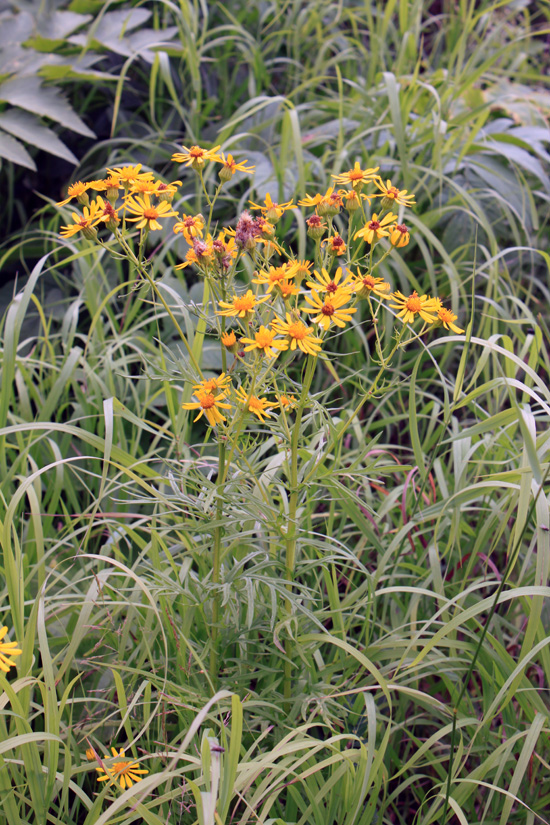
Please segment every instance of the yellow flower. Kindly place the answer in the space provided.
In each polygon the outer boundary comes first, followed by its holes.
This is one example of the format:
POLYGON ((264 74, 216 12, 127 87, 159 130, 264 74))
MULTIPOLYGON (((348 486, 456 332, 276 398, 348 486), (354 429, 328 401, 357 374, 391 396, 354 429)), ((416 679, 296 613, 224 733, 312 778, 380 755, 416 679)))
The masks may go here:
POLYGON ((306 260, 295 260, 289 262, 289 266, 293 274, 297 279, 301 281, 303 277, 309 276, 311 269, 313 265, 313 262, 306 260))
POLYGON ((249 201, 252 209, 260 210, 263 217, 267 219, 270 223, 276 223, 286 211, 298 208, 293 204, 292 200, 282 204, 272 201, 270 194, 268 192, 263 205, 249 201))
POLYGON ((350 320, 351 315, 358 310, 354 307, 343 308, 351 299, 351 293, 346 289, 341 289, 333 293, 327 293, 323 296, 319 296, 315 290, 312 290, 311 297, 306 294, 305 299, 310 305, 310 307, 303 307, 303 311, 317 315, 312 320, 320 325, 326 331, 332 323, 339 327, 343 328, 350 320))
POLYGON ((95 761, 96 759, 96 754, 93 748, 88 748, 85 753, 88 760, 89 761, 95 761))
POLYGON ((71 213, 74 223, 60 228, 60 235, 65 238, 69 238, 82 231, 86 238, 90 240, 96 238, 96 233, 95 226, 102 218, 99 213, 103 210, 103 201, 99 202, 93 199, 88 207, 83 207, 83 214, 82 216, 77 213, 71 213))
POLYGON ((465 331, 458 327, 454 322, 458 317, 450 310, 440 305, 437 311, 438 320, 444 325, 445 329, 450 330, 457 334, 461 334, 465 331))
POLYGON ((8 626, 3 626, 0 630, 0 671, 8 674, 10 667, 16 666, 10 661, 10 657, 18 656, 22 654, 22 650, 18 649, 16 642, 2 642, 8 631, 8 626))
POLYGON ((221 342, 224 347, 234 354, 238 351, 238 346, 235 331, 231 330, 226 332, 221 335, 221 342))
POLYGON ((306 219, 306 224, 308 227, 307 234, 315 240, 319 240, 325 232, 327 225, 319 215, 315 214, 308 219, 306 219))
POLYGON ((339 256, 345 254, 346 250, 346 245, 344 241, 338 233, 325 239, 321 242, 321 246, 328 244, 329 248, 328 250, 330 255, 339 256))
POLYGON ((248 173, 252 173, 255 168, 254 166, 248 167, 246 166, 247 160, 240 162, 236 162, 231 154, 228 154, 226 158, 222 151, 217 159, 222 164, 222 168, 219 173, 220 180, 226 181, 232 178, 237 171, 248 173))
POLYGON ((390 236, 390 243, 394 246, 398 248, 408 245, 410 238, 410 234, 406 225, 402 224, 396 224, 390 227, 389 226, 390 236))
POLYGON ((316 207, 318 215, 323 216, 327 215, 331 216, 336 215, 342 205, 342 192, 338 190, 333 186, 328 189, 325 195, 318 193, 312 197, 308 195, 298 203, 299 205, 316 207))
POLYGON ((93 185, 89 182, 85 183, 79 181, 69 185, 67 193, 68 197, 60 202, 57 203, 56 206, 63 206, 65 205, 74 198, 78 199, 79 203, 87 205, 88 203, 88 197, 85 191, 93 185))
POLYGON ((370 181, 374 180, 379 167, 364 169, 366 170, 361 169, 359 162, 356 161, 353 169, 350 169, 348 172, 337 175, 331 175, 337 184, 350 184, 355 190, 360 192, 363 185, 370 181))
POLYGON ((121 207, 117 209, 108 201, 104 201, 102 197, 99 194, 96 199, 98 205, 102 210, 95 225, 97 225, 102 221, 109 229, 113 230, 117 227, 120 221, 118 211, 121 207))
POLYGON ((298 402, 298 401, 294 395, 290 395, 288 396, 284 395, 280 395, 278 398, 280 407, 285 410, 290 410, 295 408, 298 402))
POLYGON ((173 153, 171 160, 176 162, 181 163, 198 171, 202 170, 206 161, 219 161, 219 156, 216 154, 220 148, 220 144, 212 149, 208 150, 195 145, 188 148, 182 145, 183 153, 173 153))
POLYGON ((162 229, 159 218, 177 217, 178 213, 172 210, 170 204, 164 200, 155 205, 151 204, 150 196, 146 194, 144 196, 128 197, 125 203, 126 209, 137 217, 126 218, 129 221, 136 222, 136 228, 141 229, 146 227, 150 230, 157 230, 162 229))
POLYGON ((152 196, 157 194, 158 182, 152 178, 137 179, 131 183, 128 189, 128 193, 134 195, 136 194, 152 196))
POLYGON ((382 237, 386 237, 390 234, 387 230, 389 224, 396 221, 397 216, 389 212, 385 217, 379 220, 377 214, 373 214, 371 220, 361 229, 355 233, 354 240, 358 238, 363 238, 367 243, 372 244, 375 235, 377 240, 382 237))
POLYGON ((263 423, 266 417, 271 417, 271 413, 267 411, 277 404, 270 403, 264 398, 259 398, 254 395, 250 395, 241 387, 236 390, 237 400, 242 403, 248 411, 256 415, 263 423))
POLYGON ((91 181, 90 184, 90 188, 96 191, 101 192, 105 191, 109 200, 117 200, 119 189, 123 188, 121 182, 120 176, 113 173, 108 177, 104 179, 91 181))
POLYGON ((278 333, 287 336, 290 350, 295 351, 297 347, 306 354, 311 355, 317 355, 321 350, 321 339, 313 335, 313 328, 306 326, 299 318, 286 312, 286 321, 276 320, 272 322, 272 328, 278 333))
MULTIPOLYGON (((142 780, 144 774, 148 774, 148 770, 139 768, 139 763, 124 759, 125 751, 121 748, 118 754, 113 746, 111 750, 113 757, 120 757, 120 760, 114 762, 110 765, 105 765, 104 768, 95 768, 99 775, 97 779, 98 782, 108 781, 112 784, 119 784, 122 790, 126 788, 131 788, 133 784, 142 780)), ((110 759, 106 755, 105 760, 110 759)))
POLYGON ((437 313, 440 306, 440 301, 436 298, 432 298, 425 295, 419 296, 415 290, 408 298, 399 291, 395 291, 389 298, 397 303, 389 304, 393 308, 400 309, 396 316, 402 318, 404 323, 412 323, 418 314, 426 323, 434 323, 437 317, 432 313, 437 313))
POLYGON ((387 293, 390 291, 390 284, 380 277, 375 277, 370 274, 361 274, 358 269, 357 274, 352 283, 352 287, 359 298, 366 298, 373 294, 381 299, 389 297, 387 293))
POLYGON ((275 339, 276 331, 271 331, 262 325, 255 335, 254 339, 243 337, 239 343, 249 345, 244 348, 245 353, 255 350, 263 351, 265 356, 270 357, 277 355, 279 351, 283 351, 288 349, 288 342, 279 339, 275 339))
POLYGON ((230 409, 232 405, 225 403, 226 396, 224 392, 216 395, 198 390, 194 394, 197 399, 197 402, 185 402, 181 405, 183 409, 191 410, 198 409, 199 413, 194 421, 199 420, 204 413, 211 427, 215 427, 220 422, 226 421, 226 419, 220 411, 220 409, 230 409))
POLYGON ((201 393, 212 394, 217 391, 226 392, 231 382, 231 377, 225 373, 221 373, 217 378, 207 379, 203 379, 200 383, 193 386, 193 389, 201 393))
POLYGON ((138 180, 152 181, 154 176, 152 172, 139 172, 143 164, 138 164, 134 166, 129 165, 121 167, 116 167, 113 169, 107 169, 109 174, 118 178, 120 184, 124 185, 124 188, 128 188, 138 180))
POLYGON ((156 181, 156 193, 159 200, 172 201, 174 196, 177 192, 178 187, 182 185, 182 181, 177 180, 170 183, 165 183, 161 181, 156 181))
POLYGON ((375 196, 383 198, 382 206, 387 209, 392 208, 394 203, 408 206, 415 204, 414 195, 406 193, 409 190, 400 190, 396 187, 392 185, 391 180, 387 180, 385 186, 381 178, 377 177, 374 182, 377 187, 382 193, 375 196))
POLYGON ((292 278, 294 274, 291 267, 286 263, 276 267, 270 266, 268 271, 260 270, 256 273, 257 277, 252 279, 252 283, 263 285, 267 285, 267 292, 270 293, 273 289, 275 287, 292 278))
POLYGON ((316 281, 306 281, 307 286, 311 289, 317 292, 333 294, 340 290, 345 289, 351 292, 352 286, 350 273, 347 274, 344 280, 340 283, 343 273, 342 267, 338 267, 333 277, 331 277, 325 268, 322 268, 320 274, 316 269, 313 273, 316 281))
POLYGON ((223 311, 217 311, 216 314, 226 316, 234 316, 242 318, 246 318, 251 316, 256 306, 261 303, 269 299, 268 295, 258 299, 250 289, 245 294, 240 296, 234 295, 230 302, 220 301, 219 305, 225 308, 223 311))
POLYGON ((300 294, 300 288, 290 281, 282 281, 277 285, 276 290, 286 302, 288 300, 292 297, 300 294))
POLYGON ((188 244, 192 245, 193 238, 198 237, 203 238, 202 230, 204 229, 205 223, 202 214, 198 214, 195 216, 190 216, 183 214, 180 221, 176 222, 173 228, 174 233, 182 233, 188 244))
POLYGON ((370 200, 373 196, 359 193, 356 189, 352 189, 343 193, 344 204, 349 213, 354 213, 361 207, 361 200, 370 200))

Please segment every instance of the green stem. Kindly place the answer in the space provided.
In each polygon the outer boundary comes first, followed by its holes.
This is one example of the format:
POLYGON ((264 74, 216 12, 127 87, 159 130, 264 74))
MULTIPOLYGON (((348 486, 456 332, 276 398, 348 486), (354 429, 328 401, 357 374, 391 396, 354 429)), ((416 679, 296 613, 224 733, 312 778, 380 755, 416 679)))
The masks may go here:
MULTIPOLYGON (((289 499, 288 528, 286 544, 285 575, 287 581, 286 588, 289 594, 285 600, 285 607, 288 619, 291 615, 292 611, 291 595, 293 587, 296 554, 297 532, 296 516, 301 486, 298 482, 298 452, 301 423, 316 365, 316 357, 310 355, 307 362, 303 387, 296 413, 296 420, 292 431, 289 482, 290 495, 289 499)), ((286 712, 290 712, 290 705, 292 686, 292 640, 288 637, 285 642, 284 683, 283 687, 286 712)))

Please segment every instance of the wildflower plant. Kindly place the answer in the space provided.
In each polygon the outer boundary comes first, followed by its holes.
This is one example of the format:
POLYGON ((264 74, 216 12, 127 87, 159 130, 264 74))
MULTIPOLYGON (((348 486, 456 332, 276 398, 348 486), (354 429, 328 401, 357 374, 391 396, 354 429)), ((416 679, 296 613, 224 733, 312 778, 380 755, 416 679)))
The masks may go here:
POLYGON ((172 157, 181 175, 196 174, 208 207, 207 216, 185 204, 185 213, 177 209, 177 188, 180 182, 165 183, 140 167, 121 166, 108 170, 105 179, 72 184, 62 207, 75 197, 82 209, 60 233, 67 239, 80 235, 128 261, 140 281, 145 281, 177 329, 184 351, 182 411, 192 414, 192 426, 202 427, 203 451, 217 445, 211 536, 211 603, 209 676, 214 686, 219 679, 222 588, 222 563, 229 539, 223 524, 231 519, 231 489, 236 479, 246 478, 263 489, 247 458, 253 448, 277 449, 283 458, 277 480, 278 494, 265 499, 276 502, 280 512, 268 523, 272 561, 284 571, 285 596, 279 618, 286 627, 283 690, 286 703, 291 701, 293 678, 291 622, 296 608, 296 564, 301 545, 300 512, 311 476, 311 452, 306 448, 315 434, 315 411, 322 408, 321 400, 310 393, 319 363, 333 370, 331 350, 336 336, 345 335, 358 324, 375 332, 374 377, 349 415, 334 423, 317 463, 325 461, 338 447, 363 406, 383 389, 397 352, 439 330, 462 334, 455 315, 438 297, 394 290, 379 269, 388 256, 404 255, 411 236, 404 213, 415 206, 414 195, 379 177, 377 167, 362 168, 358 161, 344 174, 334 176, 334 183, 324 192, 303 193, 301 200, 280 202, 268 193, 263 202, 253 202, 229 225, 215 225, 215 206, 223 188, 234 174, 251 175, 255 168, 216 148, 184 147, 172 157), (146 252, 149 233, 168 230, 169 219, 175 219, 171 231, 183 237, 189 249, 174 268, 183 279, 189 266, 203 282, 203 304, 194 308, 210 345, 219 347, 220 374, 203 373, 200 350, 188 338, 173 306, 169 305, 161 286, 154 280, 146 252), (311 247, 307 258, 300 261, 278 227, 284 216, 288 222, 299 208, 305 209, 304 218, 311 247), (212 177, 204 172, 212 163, 218 171, 218 183, 210 189, 212 177))

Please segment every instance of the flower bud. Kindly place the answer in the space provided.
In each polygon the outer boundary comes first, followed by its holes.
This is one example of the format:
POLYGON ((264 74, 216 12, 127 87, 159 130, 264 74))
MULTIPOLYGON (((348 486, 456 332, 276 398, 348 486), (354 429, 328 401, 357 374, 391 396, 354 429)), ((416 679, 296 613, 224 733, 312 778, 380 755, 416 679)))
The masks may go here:
POLYGON ((89 206, 90 200, 87 192, 83 192, 77 196, 77 201, 80 205, 85 206, 89 206))
POLYGON ((85 238, 89 240, 96 240, 97 238, 97 232, 95 228, 95 227, 88 226, 82 228, 82 232, 85 238))
POLYGON ((326 229, 326 225, 319 215, 314 215, 307 219, 306 223, 308 227, 307 234, 312 238, 316 240, 320 239, 323 235, 326 229))
POLYGON ((230 166, 224 164, 219 171, 218 175, 222 183, 228 182, 233 176, 233 172, 230 166))
POLYGON ((230 329, 230 331, 223 333, 221 337, 221 343, 227 350, 233 354, 236 354, 238 350, 238 345, 234 331, 230 329))

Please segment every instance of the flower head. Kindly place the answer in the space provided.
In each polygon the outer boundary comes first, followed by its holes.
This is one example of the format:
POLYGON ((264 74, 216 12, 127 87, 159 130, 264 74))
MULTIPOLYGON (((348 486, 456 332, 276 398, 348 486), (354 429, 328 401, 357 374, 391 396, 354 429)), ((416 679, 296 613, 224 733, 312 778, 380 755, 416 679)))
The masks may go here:
POLYGON ((190 216, 183 214, 181 220, 175 223, 173 230, 176 233, 182 233, 187 243, 191 245, 195 237, 203 237, 202 233, 205 223, 202 214, 198 214, 194 216, 190 216))
POLYGON ((267 292, 270 293, 274 287, 281 285, 284 282, 292 279, 294 273, 290 265, 285 263, 277 267, 270 266, 267 272, 261 270, 256 273, 257 277, 252 279, 252 283, 267 286, 267 292))
POLYGON ((282 409, 286 411, 294 409, 297 405, 298 401, 294 395, 290 394, 291 395, 282 395, 278 396, 279 405, 282 409))
POLYGON ((117 177, 120 185, 124 186, 124 188, 130 188, 137 180, 148 181, 152 181, 154 176, 152 172, 140 172, 143 164, 138 164, 134 166, 129 165, 112 169, 107 169, 109 174, 117 177))
POLYGON ((195 145, 189 148, 182 146, 183 152, 175 153, 172 156, 172 161, 182 163, 187 167, 191 167, 197 171, 201 171, 207 161, 219 161, 219 157, 217 153, 220 148, 220 145, 208 150, 195 145))
POLYGON ((355 191, 360 192, 363 185, 370 181, 374 180, 379 167, 363 169, 361 169, 359 162, 356 161, 354 167, 347 172, 337 175, 332 175, 336 183, 341 185, 346 184, 351 185, 355 191))
POLYGON ((242 318, 249 318, 252 314, 256 306, 269 299, 269 294, 263 297, 258 299, 250 289, 245 294, 240 296, 234 295, 231 302, 219 301, 219 305, 225 308, 221 311, 217 311, 216 314, 226 316, 234 316, 242 318))
POLYGON ((415 290, 410 296, 405 296, 400 291, 396 291, 389 297, 394 303, 389 306, 401 310, 396 314, 403 319, 403 323, 412 323, 419 315, 426 323, 434 323, 436 319, 435 313, 437 313, 440 306, 440 301, 436 298, 432 298, 426 295, 419 296, 415 290))
POLYGON ((327 225, 321 217, 317 214, 313 214, 309 219, 306 219, 306 224, 308 227, 307 234, 315 240, 319 240, 322 236, 327 228, 327 225))
POLYGON ((389 213, 379 220, 378 215, 373 213, 371 220, 361 229, 356 232, 354 236, 354 240, 358 238, 363 238, 367 243, 372 244, 376 236, 376 240, 389 235, 388 229, 388 225, 396 221, 397 216, 391 213, 389 213))
POLYGON ((375 184, 382 193, 375 196, 383 198, 382 203, 383 208, 388 209, 393 208, 393 204, 399 204, 407 206, 412 206, 415 202, 413 194, 407 194, 407 190, 400 190, 396 187, 392 185, 391 180, 387 180, 385 185, 382 180, 382 179, 378 177, 374 181, 375 184))
POLYGON ((286 312, 286 321, 276 320, 272 322, 272 328, 278 333, 286 336, 290 350, 294 351, 298 348, 307 355, 317 355, 321 350, 322 340, 313 334, 313 328, 305 325, 300 319, 296 312, 295 316, 286 312))
POLYGON ((334 256, 339 256, 345 254, 346 250, 346 246, 345 242, 342 237, 338 234, 325 239, 321 242, 321 246, 328 244, 328 253, 334 256))
POLYGON ((220 412, 220 409, 230 409, 231 405, 225 402, 226 394, 222 392, 218 394, 201 390, 197 390, 194 394, 197 399, 197 402, 185 402, 181 405, 183 409, 192 410, 198 409, 199 413, 193 421, 199 420, 205 414, 210 426, 213 427, 226 420, 225 416, 220 412))
POLYGON ((217 377, 209 379, 203 379, 200 383, 193 386, 193 389, 201 393, 205 393, 226 392, 231 382, 231 377, 224 372, 217 377))
POLYGON ((72 216, 74 223, 60 228, 60 235, 65 238, 69 238, 73 236, 78 232, 82 232, 87 239, 92 240, 96 237, 95 225, 102 219, 100 213, 103 209, 102 204, 95 200, 90 202, 89 207, 83 206, 83 215, 73 212, 72 216))
POLYGON ((447 330, 451 330, 457 334, 461 334, 465 331, 460 328, 454 323, 457 319, 457 316, 450 310, 440 305, 437 311, 438 320, 447 330))
POLYGON ((245 337, 241 339, 241 344, 247 344, 243 351, 247 352, 255 350, 262 351, 265 356, 269 357, 277 355, 279 351, 283 351, 288 349, 288 343, 283 340, 275 338, 277 331, 267 329, 263 324, 255 334, 254 339, 245 337))
POLYGON ((350 321, 351 315, 357 311, 357 307, 344 307, 351 299, 351 293, 346 289, 340 289, 333 293, 326 293, 320 297, 316 290, 312 290, 311 296, 305 295, 306 302, 310 304, 310 307, 303 307, 303 311, 317 315, 312 320, 322 326, 325 331, 333 324, 342 328, 350 321))
POLYGON ((325 195, 318 193, 313 196, 307 196, 297 203, 303 206, 314 206, 319 216, 332 216, 337 214, 342 204, 342 192, 338 190, 333 186, 328 189, 325 195))
POLYGON ((352 288, 351 273, 347 274, 342 282, 343 269, 339 266, 332 278, 325 268, 322 268, 320 274, 316 269, 314 272, 315 281, 306 281, 307 286, 311 289, 321 293, 325 292, 331 294, 343 289, 347 289, 349 294, 352 288))
POLYGON ((263 217, 273 224, 277 223, 286 211, 298 208, 293 204, 292 200, 282 204, 272 201, 270 194, 267 193, 264 204, 256 204, 250 200, 251 208, 253 209, 261 211, 263 217))
POLYGON ((256 167, 253 166, 249 167, 245 166, 248 161, 236 162, 231 154, 228 154, 226 158, 222 151, 217 159, 222 165, 222 168, 219 172, 219 176, 222 181, 229 181, 238 170, 245 173, 252 173, 256 167))
POLYGON ((166 201, 162 201, 153 205, 148 194, 142 196, 128 197, 125 204, 128 211, 132 213, 135 217, 130 217, 126 219, 132 222, 136 222, 136 228, 140 229, 157 230, 162 229, 159 218, 177 217, 178 213, 172 210, 170 203, 166 201))
POLYGON ((238 350, 238 345, 235 333, 233 330, 228 331, 222 334, 220 339, 223 346, 232 353, 235 354, 238 350))
POLYGON ((67 198, 56 204, 56 206, 64 206, 74 198, 76 198, 81 205, 88 205, 89 199, 86 190, 92 186, 90 182, 85 183, 78 181, 68 186, 67 198))
POLYGON ((390 284, 380 277, 375 277, 370 274, 362 274, 358 269, 356 277, 352 280, 352 287, 359 298, 367 298, 374 295, 381 299, 389 297, 388 294, 390 290, 390 284))
MULTIPOLYGON (((125 755, 125 751, 120 749, 118 755, 115 748, 111 747, 112 757, 121 757, 110 765, 105 765, 104 768, 95 768, 99 775, 97 779, 98 782, 108 781, 112 784, 119 784, 122 790, 126 788, 131 788, 133 784, 142 780, 144 774, 150 772, 145 769, 139 768, 139 763, 124 759, 125 755)), ((105 756, 106 761, 111 757, 105 756)))
POLYGON ((21 655, 22 651, 17 646, 17 642, 6 642, 2 641, 8 632, 8 626, 3 626, 0 630, 0 671, 8 674, 10 667, 14 667, 14 663, 10 661, 10 658, 21 655))
POLYGON ((264 398, 260 398, 254 395, 250 395, 240 386, 236 391, 236 395, 239 402, 244 405, 246 409, 256 415, 263 423, 266 417, 271 417, 271 414, 268 410, 277 405, 275 403, 270 403, 264 398))
POLYGON ((408 245, 410 238, 410 234, 406 225, 402 224, 396 224, 390 227, 389 226, 390 236, 390 243, 394 246, 398 248, 408 245))

